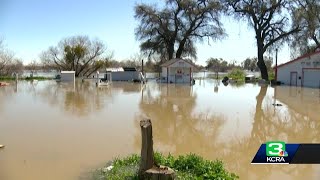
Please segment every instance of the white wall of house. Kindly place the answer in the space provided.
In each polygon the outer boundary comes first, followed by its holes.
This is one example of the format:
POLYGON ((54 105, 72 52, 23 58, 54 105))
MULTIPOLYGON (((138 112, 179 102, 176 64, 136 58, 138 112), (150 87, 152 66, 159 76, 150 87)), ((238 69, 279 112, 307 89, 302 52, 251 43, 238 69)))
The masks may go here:
POLYGON ((167 75, 167 67, 162 67, 162 77, 165 77, 166 79, 167 75))
POLYGON ((136 71, 120 71, 118 72, 111 72, 112 80, 113 81, 126 81, 137 80, 141 80, 140 72, 136 71))
POLYGON ((194 66, 188 63, 183 60, 179 60, 171 64, 167 67, 162 67, 162 72, 161 74, 162 78, 166 79, 166 81, 168 77, 168 82, 171 83, 190 83, 191 79, 190 77, 194 66), (191 69, 191 74, 190 71, 190 67, 191 69), (168 69, 169 71, 166 70, 168 69))
POLYGON ((65 82, 66 81, 75 81, 75 71, 61 71, 61 79, 60 80, 65 82))
POLYGON ((316 54, 311 56, 303 58, 299 60, 286 64, 282 66, 278 67, 278 75, 277 80, 285 84, 286 85, 296 86, 313 87, 319 87, 320 85, 320 54, 316 54))
POLYGON ((169 82, 176 83, 190 83, 191 79, 190 78, 190 67, 169 67, 169 74, 168 79, 169 77, 169 82), (180 73, 177 72, 179 71, 180 73))

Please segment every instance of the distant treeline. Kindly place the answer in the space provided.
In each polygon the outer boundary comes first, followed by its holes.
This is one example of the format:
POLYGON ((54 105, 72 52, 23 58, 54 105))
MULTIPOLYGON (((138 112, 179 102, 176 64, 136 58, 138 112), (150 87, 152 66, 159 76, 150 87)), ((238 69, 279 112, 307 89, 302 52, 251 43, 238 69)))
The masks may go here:
MULTIPOLYGON (((61 40, 56 47, 51 47, 40 55, 40 61, 33 61, 27 65, 23 65, 22 60, 15 58, 13 54, 1 45, 2 41, 0 41, 0 76, 11 76, 15 73, 22 74, 23 70, 28 70, 32 74, 36 71, 43 70, 41 71, 58 70, 56 71, 65 70, 72 70, 76 72, 76 76, 88 76, 94 73, 98 70, 103 72, 106 68, 113 67, 135 67, 139 70, 142 70, 142 59, 143 61, 143 70, 146 72, 161 72, 161 68, 160 65, 166 61, 168 61, 154 56, 150 57, 138 53, 125 60, 115 60, 112 53, 107 53, 105 46, 100 40, 92 40, 85 36, 73 36, 61 40)), ((236 68, 245 70, 258 71, 259 69, 257 65, 258 59, 256 58, 248 58, 239 63, 235 61, 230 61, 219 58, 209 58, 206 62, 206 66, 196 65, 195 71, 200 71, 205 70, 217 72, 226 72, 236 68)), ((272 58, 268 57, 264 57, 266 66, 269 71, 271 72, 272 58)))

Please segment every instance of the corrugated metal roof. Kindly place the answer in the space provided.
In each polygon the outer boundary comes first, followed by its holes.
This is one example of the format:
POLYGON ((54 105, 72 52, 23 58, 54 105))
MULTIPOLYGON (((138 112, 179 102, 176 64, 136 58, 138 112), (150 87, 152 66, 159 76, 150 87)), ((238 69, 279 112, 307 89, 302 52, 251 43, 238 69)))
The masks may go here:
POLYGON ((120 72, 125 70, 121 67, 117 67, 119 68, 106 68, 106 71, 109 72, 120 72))
POLYGON ((61 71, 61 73, 75 73, 75 71, 61 71))

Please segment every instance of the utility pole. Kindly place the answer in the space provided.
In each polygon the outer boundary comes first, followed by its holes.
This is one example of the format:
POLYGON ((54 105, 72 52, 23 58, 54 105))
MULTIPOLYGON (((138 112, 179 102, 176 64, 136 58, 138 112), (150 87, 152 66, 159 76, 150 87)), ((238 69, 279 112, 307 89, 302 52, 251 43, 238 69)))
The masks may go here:
POLYGON ((144 60, 142 58, 142 62, 141 69, 143 76, 144 74, 144 60))
POLYGON ((276 57, 275 70, 275 81, 277 84, 277 61, 278 49, 276 49, 276 57))

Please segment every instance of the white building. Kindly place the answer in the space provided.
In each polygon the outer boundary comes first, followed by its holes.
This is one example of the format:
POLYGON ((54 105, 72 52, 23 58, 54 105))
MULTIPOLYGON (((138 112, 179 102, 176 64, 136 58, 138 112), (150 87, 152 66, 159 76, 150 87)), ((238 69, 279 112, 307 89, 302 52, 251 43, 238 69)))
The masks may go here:
POLYGON ((114 81, 136 81, 134 80, 143 81, 144 79, 143 74, 139 71, 137 71, 137 69, 133 67, 121 67, 117 68, 108 68, 107 67, 106 72, 111 74, 113 82, 114 81))
POLYGON ((318 51, 313 53, 305 55, 293 60, 283 64, 277 66, 277 80, 286 85, 295 86, 311 87, 316 88, 320 88, 320 51, 318 51))
POLYGON ((75 79, 75 71, 61 71, 61 76, 60 74, 61 78, 61 80, 60 78, 61 82, 71 81, 70 82, 74 81, 73 82, 76 80, 75 79))
POLYGON ((164 81, 168 83, 191 83, 191 82, 193 78, 192 73, 195 68, 195 65, 192 63, 186 60, 178 58, 176 58, 168 61, 161 65, 162 69, 161 77, 165 80, 164 81))

